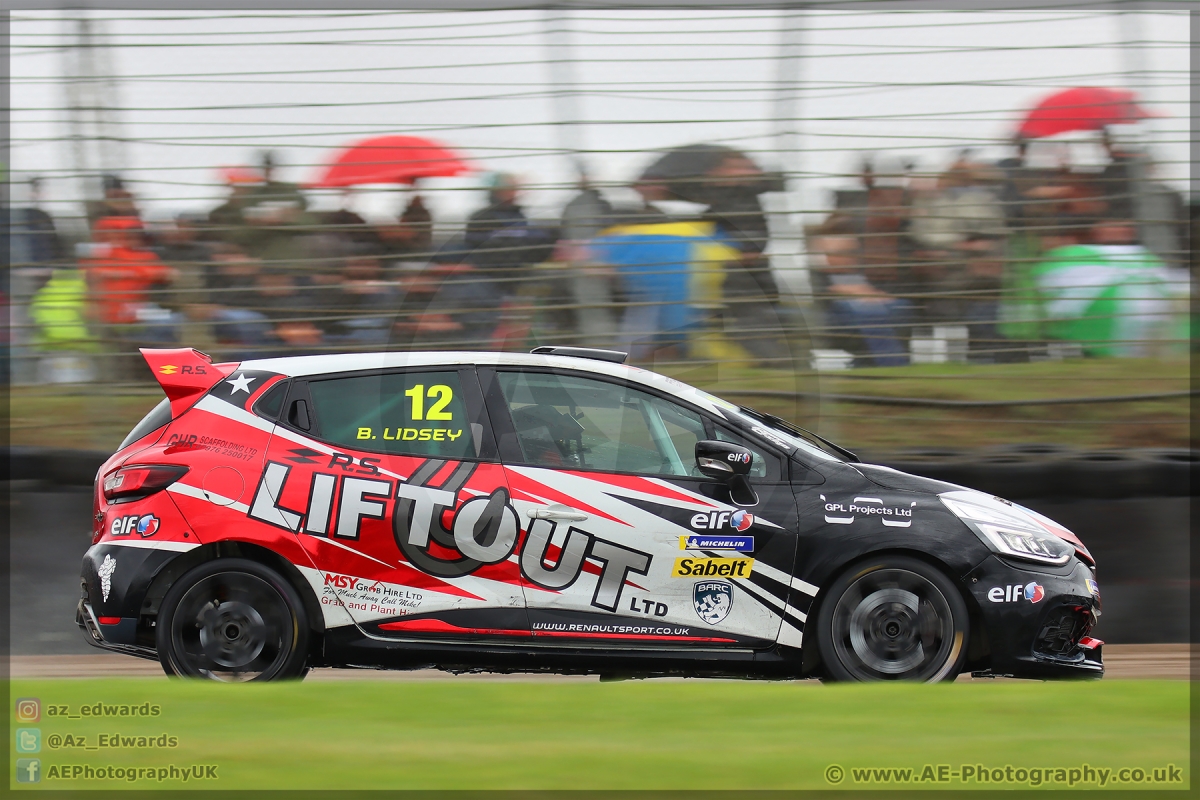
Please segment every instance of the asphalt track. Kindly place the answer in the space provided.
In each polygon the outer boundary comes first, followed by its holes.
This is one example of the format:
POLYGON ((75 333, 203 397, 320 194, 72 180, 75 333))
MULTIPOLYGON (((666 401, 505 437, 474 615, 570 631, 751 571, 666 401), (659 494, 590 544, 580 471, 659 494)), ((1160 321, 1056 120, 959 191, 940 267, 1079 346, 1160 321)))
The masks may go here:
MULTIPOLYGON (((11 678, 66 678, 133 677, 166 679, 160 665, 156 662, 138 658, 96 651, 92 655, 12 656, 9 663, 11 678)), ((1189 644, 1163 644, 1159 645, 1105 645, 1106 680, 1139 679, 1162 679, 1189 680, 1189 644)), ((473 674, 458 676, 435 670, 398 671, 331 669, 320 669, 311 671, 308 681, 364 680, 417 681, 444 680, 529 681, 596 681, 597 677, 576 676, 473 674)), ((1000 679, 975 679, 961 675, 960 681, 1000 679)))

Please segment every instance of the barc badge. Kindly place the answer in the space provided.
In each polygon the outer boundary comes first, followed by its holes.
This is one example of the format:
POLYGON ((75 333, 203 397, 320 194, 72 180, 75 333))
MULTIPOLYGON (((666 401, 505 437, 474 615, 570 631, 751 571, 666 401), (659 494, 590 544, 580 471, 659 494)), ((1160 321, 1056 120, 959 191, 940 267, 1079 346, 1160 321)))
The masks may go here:
POLYGON ((708 624, 715 625, 723 621, 731 611, 733 602, 733 586, 727 581, 702 581, 695 584, 693 594, 693 601, 696 612, 700 619, 708 624))

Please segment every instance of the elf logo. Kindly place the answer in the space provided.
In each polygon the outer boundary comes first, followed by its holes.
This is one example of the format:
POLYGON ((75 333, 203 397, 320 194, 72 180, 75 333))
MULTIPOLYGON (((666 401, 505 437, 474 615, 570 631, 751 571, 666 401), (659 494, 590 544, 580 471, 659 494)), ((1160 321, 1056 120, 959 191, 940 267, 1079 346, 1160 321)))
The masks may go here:
POLYGON ((113 520, 109 532, 111 536, 126 536, 135 531, 144 538, 152 536, 156 533, 160 526, 160 520, 152 514, 134 515, 119 517, 113 520))
POLYGON ((1044 588, 1036 582, 1031 582, 1025 585, 1007 585, 1003 587, 994 587, 989 590, 987 596, 989 600, 994 603, 1016 602, 1024 599, 1035 604, 1042 600, 1045 595, 1044 588))
POLYGON ((717 511, 695 514, 690 521, 690 526, 699 530, 719 530, 724 528, 727 524, 738 532, 748 530, 754 523, 753 515, 740 509, 732 512, 724 511, 717 511))

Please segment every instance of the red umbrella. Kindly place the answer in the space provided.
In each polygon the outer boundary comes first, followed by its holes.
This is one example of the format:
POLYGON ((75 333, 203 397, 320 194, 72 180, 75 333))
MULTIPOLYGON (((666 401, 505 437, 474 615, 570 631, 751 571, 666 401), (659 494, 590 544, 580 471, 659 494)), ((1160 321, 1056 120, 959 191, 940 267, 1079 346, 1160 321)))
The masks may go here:
POLYGON ((1043 99, 1026 117, 1018 131, 1018 137, 1029 139, 1047 137, 1066 132, 1084 130, 1099 130, 1107 126, 1117 124, 1129 124, 1155 115, 1137 104, 1134 92, 1096 87, 1079 87, 1058 92, 1043 99))
POLYGON ((470 167, 450 150, 429 139, 407 136, 383 136, 364 140, 342 151, 319 180, 309 186, 316 188, 333 188, 368 184, 391 183, 411 184, 417 179, 431 177, 451 177, 469 171, 470 167))

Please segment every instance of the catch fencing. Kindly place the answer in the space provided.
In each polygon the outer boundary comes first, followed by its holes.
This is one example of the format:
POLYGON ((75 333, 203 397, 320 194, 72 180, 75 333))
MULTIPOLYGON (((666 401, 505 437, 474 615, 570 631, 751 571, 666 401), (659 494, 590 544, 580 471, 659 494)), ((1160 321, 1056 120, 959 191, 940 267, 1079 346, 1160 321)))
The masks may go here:
POLYGON ((422 349, 526 350, 543 343, 614 347, 631 352, 632 361, 848 436, 852 444, 878 450, 927 441, 940 413, 956 421, 957 445, 1016 436, 1122 447, 1133 429, 1144 443, 1179 447, 1186 443, 1192 207, 1187 196, 1187 15, 1057 6, 1028 12, 883 12, 849 3, 834 9, 360 11, 348 12, 13 12, 10 18, 12 209, 7 277, 15 443, 64 445, 96 423, 62 411, 105 403, 115 432, 155 390, 136 348, 194 346, 220 360, 303 353, 422 349), (350 192, 313 186, 345 147, 384 134, 420 137, 447 147, 465 171, 350 192), (889 419, 914 431, 907 439, 876 428, 900 404, 915 411, 889 419))

